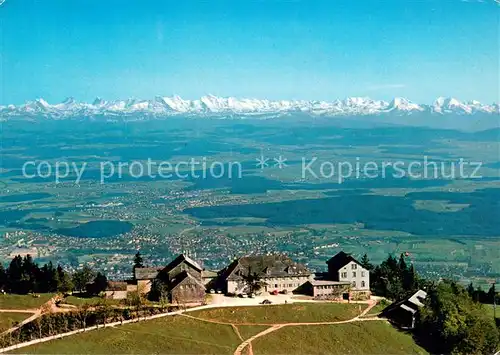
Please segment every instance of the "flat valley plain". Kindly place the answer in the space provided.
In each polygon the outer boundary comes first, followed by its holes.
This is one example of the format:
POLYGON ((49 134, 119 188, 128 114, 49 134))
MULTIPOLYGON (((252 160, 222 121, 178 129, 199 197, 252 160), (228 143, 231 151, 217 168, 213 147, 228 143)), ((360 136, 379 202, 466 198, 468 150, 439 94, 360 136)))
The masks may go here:
MULTIPOLYGON (((359 256, 366 252, 374 263, 380 262, 389 254, 406 252, 419 271, 429 277, 450 277, 465 283, 486 284, 500 277, 500 188, 499 129, 476 131, 385 125, 369 119, 315 119, 310 118, 257 120, 171 118, 164 120, 110 121, 72 120, 2 121, 2 141, 0 215, 0 259, 5 262, 17 254, 33 254, 41 263, 52 259, 71 269, 86 263, 98 265, 113 279, 130 276, 132 255, 140 248, 149 265, 164 265, 177 253, 187 251, 207 268, 216 270, 226 265, 234 256, 252 253, 284 252, 315 270, 325 270, 325 261, 341 249, 359 256), (368 178, 352 176, 339 183, 339 175, 316 177, 304 171, 303 164, 316 159, 311 169, 319 176, 322 162, 336 166, 340 162, 360 163, 375 162, 380 167, 383 162, 423 162, 424 158, 445 167, 447 175, 454 163, 458 174, 458 160, 483 163, 478 173, 482 178, 458 177, 398 178, 389 167, 385 177, 368 178), (23 177, 23 164, 29 161, 46 162, 54 169, 57 162, 66 162, 80 169, 86 164, 80 180, 76 183, 77 174, 72 170, 58 182, 43 168, 41 176, 23 177), (179 164, 179 176, 161 178, 154 169, 152 177, 124 167, 119 177, 117 170, 120 163, 147 165, 147 161, 179 164), (116 172, 101 183, 101 165, 108 177, 111 164, 116 172), (224 175, 220 164, 214 164, 216 177, 210 175, 212 162, 224 163, 224 175), (188 164, 192 159, 198 163, 193 171, 188 164), (241 178, 238 173, 237 163, 241 165, 241 178)), ((36 165, 30 165, 26 173, 37 174, 36 165)), ((465 172, 470 175, 473 169, 465 167, 465 172)))

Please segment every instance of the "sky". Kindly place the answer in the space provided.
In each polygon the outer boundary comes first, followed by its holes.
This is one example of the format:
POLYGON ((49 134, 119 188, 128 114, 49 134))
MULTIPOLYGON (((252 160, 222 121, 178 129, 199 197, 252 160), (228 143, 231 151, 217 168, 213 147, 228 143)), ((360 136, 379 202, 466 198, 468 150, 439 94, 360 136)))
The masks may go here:
POLYGON ((353 96, 367 96, 378 99, 389 99, 395 96, 406 97, 420 103, 431 103, 437 96, 451 96, 463 100, 475 99, 488 103, 499 101, 499 25, 500 5, 494 0, 366 0, 286 1, 204 0, 5 0, 0 7, 0 47, 1 51, 0 104, 18 104, 41 97, 54 104, 69 97, 88 102, 98 96, 108 100, 178 95, 191 100, 207 94, 227 96, 279 99, 333 100, 353 96))

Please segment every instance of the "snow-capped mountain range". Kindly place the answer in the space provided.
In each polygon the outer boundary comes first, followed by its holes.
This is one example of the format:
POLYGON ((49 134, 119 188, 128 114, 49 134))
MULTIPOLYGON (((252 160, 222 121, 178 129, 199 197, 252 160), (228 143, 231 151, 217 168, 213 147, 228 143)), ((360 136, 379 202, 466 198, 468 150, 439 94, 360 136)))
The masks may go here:
POLYGON ((274 117, 299 113, 303 113, 321 116, 340 116, 393 114, 408 115, 417 113, 473 115, 477 113, 492 114, 500 114, 498 103, 488 105, 475 101, 462 102, 456 99, 440 97, 431 105, 419 104, 404 98, 397 97, 389 102, 362 97, 350 97, 343 100, 327 101, 285 100, 276 101, 263 99, 254 99, 227 97, 220 97, 210 95, 194 100, 185 100, 178 96, 168 97, 158 96, 151 100, 143 100, 133 99, 109 101, 97 98, 91 103, 77 102, 74 98, 69 98, 59 104, 50 104, 42 98, 17 106, 12 105, 0 106, 0 118, 5 119, 12 117, 41 117, 57 119, 106 116, 117 117, 139 116, 156 117, 162 117, 179 115, 198 116, 226 116, 235 117, 253 116, 274 117))

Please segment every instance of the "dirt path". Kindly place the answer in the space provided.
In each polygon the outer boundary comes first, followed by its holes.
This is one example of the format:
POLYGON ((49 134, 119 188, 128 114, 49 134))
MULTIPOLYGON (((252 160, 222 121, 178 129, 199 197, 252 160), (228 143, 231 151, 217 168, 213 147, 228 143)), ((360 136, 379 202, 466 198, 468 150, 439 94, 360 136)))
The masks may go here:
POLYGON ((236 326, 251 326, 255 325, 260 326, 266 326, 270 327, 276 324, 271 323, 238 323, 234 322, 218 321, 220 320, 201 318, 197 317, 186 314, 181 314, 182 316, 190 318, 199 321, 217 324, 223 325, 236 326))
POLYGON ((239 330, 236 325, 232 324, 231 325, 234 331, 238 337, 241 341, 245 341, 244 340, 239 331, 239 330))
POLYGON ((0 353, 8 352, 32 345, 63 338, 85 332, 97 330, 108 327, 114 327, 121 326, 125 324, 135 323, 144 321, 183 314, 185 312, 197 311, 220 307, 221 306, 207 305, 195 307, 189 309, 163 313, 158 314, 141 318, 140 320, 136 318, 128 320, 120 321, 104 324, 97 325, 78 329, 64 333, 61 333, 46 337, 32 340, 12 345, 4 348, 0 348, 0 353))
POLYGON ((4 312, 27 313, 33 313, 31 316, 18 323, 17 325, 10 328, 1 333, 0 335, 3 335, 11 333, 28 323, 33 321, 39 317, 43 314, 50 310, 51 312, 58 311, 57 309, 56 302, 59 296, 54 296, 49 300, 36 309, 29 309, 21 310, 17 309, 9 310, 5 309, 0 310, 0 312, 4 312))
POLYGON ((326 325, 330 325, 343 324, 361 321, 366 321, 383 320, 377 317, 369 317, 361 318, 366 314, 376 305, 376 301, 374 301, 369 303, 369 306, 362 312, 357 316, 351 319, 342 321, 324 322, 305 322, 287 323, 273 324, 267 329, 261 332, 254 335, 248 339, 242 342, 235 350, 234 355, 242 355, 244 349, 248 347, 248 355, 253 355, 252 341, 284 327, 293 326, 303 326, 326 325))
MULTIPOLYGON (((370 305, 363 312, 356 317, 346 321, 311 323, 288 323, 280 324, 258 323, 244 323, 240 324, 200 318, 184 314, 187 312, 210 309, 210 308, 229 307, 236 306, 231 304, 223 305, 219 304, 198 306, 189 309, 170 312, 145 317, 139 320, 135 319, 94 326, 54 335, 17 344, 4 348, 0 349, 0 353, 6 352, 32 345, 66 337, 81 333, 108 327, 120 326, 125 324, 171 316, 180 315, 192 318, 201 321, 234 326, 241 325, 260 325, 269 327, 264 331, 259 333, 244 341, 239 345, 234 354, 241 354, 244 349, 248 347, 246 355, 253 355, 252 340, 265 335, 276 330, 286 326, 315 325, 326 325, 339 324, 357 321, 361 321, 380 320, 380 318, 373 317, 359 318, 367 313, 377 303, 374 301, 368 302, 361 302, 370 305)), ((40 307, 38 316, 44 313, 44 310, 53 309, 56 300, 51 300, 41 307, 40 307)), ((238 337, 242 338, 240 333, 238 337)), ((11 312, 12 310, 4 310, 11 312)), ((10 331, 16 330, 12 328, 10 331)), ((26 312, 27 310, 21 310, 26 312)))
POLYGON ((253 355, 253 350, 251 346, 252 341, 260 337, 264 336, 281 328, 285 326, 284 324, 279 324, 281 325, 274 325, 267 329, 257 334, 242 342, 236 349, 234 353, 234 355, 241 355, 244 349, 248 346, 248 353, 249 355, 253 355))
MULTIPOLYGON (((20 322, 16 325, 8 329, 1 333, 0 334, 1 335, 9 334, 17 329, 30 322, 35 320, 36 319, 42 314, 41 310, 37 310, 33 312, 27 312, 27 311, 21 312, 23 313, 32 313, 32 315, 20 322)), ((17 311, 17 310, 14 312, 19 313, 22 313, 20 312, 17 311)))

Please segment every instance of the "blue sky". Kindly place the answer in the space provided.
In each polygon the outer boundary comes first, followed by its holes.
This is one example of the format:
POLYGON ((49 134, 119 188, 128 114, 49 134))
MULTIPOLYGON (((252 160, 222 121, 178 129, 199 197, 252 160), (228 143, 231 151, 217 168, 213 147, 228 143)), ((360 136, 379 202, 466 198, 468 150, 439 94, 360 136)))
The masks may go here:
POLYGON ((69 96, 88 102, 97 96, 109 99, 134 97, 141 98, 177 94, 187 98, 195 98, 208 93, 224 96, 253 97, 276 99, 311 99, 330 100, 352 96, 368 96, 384 99, 400 95, 426 104, 439 96, 453 96, 463 100, 476 99, 486 102, 499 101, 499 44, 498 31, 500 6, 493 0, 371 0, 283 1, 103 0, 7 0, 0 7, 1 45, 1 81, 0 104, 18 104, 41 96, 53 104, 69 96))

